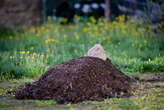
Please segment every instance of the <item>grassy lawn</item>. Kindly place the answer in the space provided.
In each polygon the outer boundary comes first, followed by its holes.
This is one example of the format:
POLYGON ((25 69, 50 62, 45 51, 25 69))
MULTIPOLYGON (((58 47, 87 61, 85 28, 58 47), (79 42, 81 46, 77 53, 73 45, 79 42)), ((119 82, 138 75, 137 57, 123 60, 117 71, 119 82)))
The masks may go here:
MULTIPOLYGON (((22 79, 16 80, 17 79, 11 80, 5 80, 0 82, 0 110, 53 110, 51 109, 56 110, 163 110, 164 108, 164 82, 156 81, 158 82, 147 82, 138 84, 140 85, 140 86, 138 90, 136 90, 130 98, 117 98, 105 99, 105 100, 101 102, 93 101, 89 101, 83 102, 76 104, 69 104, 61 105, 57 104, 55 100, 41 100, 43 101, 35 100, 17 100, 13 95, 7 94, 6 95, 7 91, 8 91, 18 87, 19 85, 24 83, 27 82, 32 82, 33 80, 34 79, 30 79, 24 78, 26 79, 22 79)), ((145 74, 144 73, 143 78, 145 77, 145 79, 149 76, 153 77, 151 76, 153 75, 148 75, 144 76, 145 74)))
POLYGON ((104 19, 100 18, 99 20, 95 20, 92 16, 88 19, 84 19, 76 16, 74 20, 74 23, 66 25, 61 25, 58 19, 53 18, 49 19, 47 23, 42 25, 38 27, 32 27, 23 31, 19 32, 9 30, 5 31, 4 30, 0 31, 0 78, 6 78, 34 77, 39 76, 45 72, 48 68, 65 61, 82 56, 86 56, 89 49, 94 45, 98 43, 102 45, 106 51, 108 56, 112 61, 116 67, 125 73, 130 75, 134 75, 138 74, 142 72, 164 72, 164 40, 163 33, 159 31, 158 33, 151 30, 152 25, 148 25, 148 27, 145 27, 145 24, 141 21, 128 20, 124 21, 129 17, 121 16, 114 21, 104 25, 104 19))
POLYGON ((0 100, 0 110, 43 110, 41 109, 49 110, 53 109, 60 110, 66 109, 71 110, 140 110, 164 110, 164 82, 150 82, 140 83, 140 88, 134 92, 132 97, 128 98, 116 98, 106 99, 102 102, 92 101, 75 104, 58 105, 54 100, 45 101, 33 100, 16 100, 13 95, 6 94, 7 91, 17 87, 25 82, 30 82, 36 79, 42 74, 49 68, 65 61, 87 55, 87 51, 94 45, 98 43, 102 45, 106 51, 108 57, 117 68, 125 73, 124 74, 137 76, 141 78, 147 78, 156 75, 164 76, 164 41, 163 32, 157 31, 159 32, 154 32, 151 28, 151 24, 147 26, 141 21, 137 21, 131 20, 127 17, 123 16, 118 17, 115 21, 105 24, 103 18, 96 20, 92 17, 85 19, 75 16, 74 23, 66 25, 61 25, 60 23, 63 19, 50 18, 47 23, 37 27, 31 27, 23 31, 4 30, 0 30, 0 100), (153 75, 149 74, 153 72, 153 75), (147 73, 146 75, 142 73, 147 73))

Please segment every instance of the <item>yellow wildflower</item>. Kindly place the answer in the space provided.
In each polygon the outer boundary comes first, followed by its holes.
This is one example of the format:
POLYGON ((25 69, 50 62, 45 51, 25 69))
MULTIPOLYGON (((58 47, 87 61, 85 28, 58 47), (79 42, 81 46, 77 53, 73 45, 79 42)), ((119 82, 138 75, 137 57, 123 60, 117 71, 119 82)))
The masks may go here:
POLYGON ((120 42, 118 42, 119 47, 120 46, 120 42))
POLYGON ((44 57, 44 54, 41 54, 41 57, 44 57))
POLYGON ((38 54, 35 52, 34 51, 33 56, 36 56, 38 54))
POLYGON ((114 21, 113 20, 112 24, 117 25, 118 25, 118 22, 114 21))
POLYGON ((89 22, 86 24, 89 26, 91 26, 91 23, 89 22))
POLYGON ((20 59, 23 59, 23 56, 20 56, 20 59))
POLYGON ((142 32, 146 32, 146 28, 141 28, 142 32))
POLYGON ((123 15, 121 16, 118 17, 118 18, 120 22, 124 22, 125 20, 125 16, 123 15))
POLYGON ((25 54, 25 51, 20 51, 20 54, 23 55, 25 54))
POLYGON ((104 40, 104 41, 109 39, 107 37, 103 37, 102 40, 104 40))
POLYGON ((32 50, 35 48, 33 46, 29 48, 32 50))
POLYGON ((74 19, 79 20, 80 20, 80 16, 76 15, 75 14, 74 19))
POLYGON ((35 32, 35 28, 33 27, 29 29, 29 32, 34 33, 35 32))
POLYGON ((63 18, 62 21, 63 23, 67 23, 68 21, 68 19, 67 18, 63 18))
POLYGON ((49 39, 45 40, 45 43, 48 44, 49 43, 49 39))
POLYGON ((147 40, 144 40, 144 43, 147 43, 147 40))
POLYGON ((94 30, 97 31, 98 31, 98 27, 94 26, 94 30))
POLYGON ((67 35, 65 34, 63 35, 64 39, 67 38, 67 35))
POLYGON ((134 20, 132 19, 131 18, 130 23, 134 23, 134 20))
POLYGON ((27 51, 26 54, 29 54, 31 52, 27 51))
POLYGON ((133 48, 135 45, 135 43, 132 43, 133 48))
POLYGON ((46 28, 43 26, 41 26, 41 30, 44 31, 46 28))
POLYGON ((74 52, 77 53, 78 53, 77 49, 75 49, 74 52))
POLYGON ((161 32, 160 28, 159 28, 155 31, 160 32, 161 32))
POLYGON ((46 57, 47 58, 50 56, 47 54, 46 57))
POLYGON ((76 40, 79 40, 80 37, 77 35, 75 36, 76 40))
POLYGON ((13 39, 13 36, 9 36, 9 39, 13 39))
POLYGON ((55 39, 51 39, 51 42, 56 42, 56 40, 55 39))
POLYGON ((104 26, 104 22, 100 22, 99 24, 100 26, 104 26))
POLYGON ((14 57, 15 56, 10 56, 10 59, 13 59, 14 57))
POLYGON ((83 29, 84 32, 88 32, 89 30, 90 29, 86 27, 84 28, 83 29))
POLYGON ((90 19, 92 23, 95 23, 96 21, 96 19, 92 16, 91 15, 90 19))

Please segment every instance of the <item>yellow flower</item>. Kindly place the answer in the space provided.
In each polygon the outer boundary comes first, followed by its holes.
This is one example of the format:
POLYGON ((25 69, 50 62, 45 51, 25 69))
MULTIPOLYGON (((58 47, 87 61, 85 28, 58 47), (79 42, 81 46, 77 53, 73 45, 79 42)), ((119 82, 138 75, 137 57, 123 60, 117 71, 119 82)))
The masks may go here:
POLYGON ((45 40, 45 43, 48 44, 50 42, 59 42, 57 40, 53 39, 49 39, 45 40))
POLYGON ((45 40, 45 43, 48 44, 49 43, 49 39, 45 40))
POLYGON ((50 56, 47 54, 46 57, 47 58, 50 56))
POLYGON ((134 32, 134 35, 138 36, 139 35, 138 32, 134 32))
POLYGON ((75 49, 74 52, 77 53, 78 53, 77 49, 75 49))
POLYGON ((14 57, 15 56, 10 56, 10 59, 13 59, 14 57))
POLYGON ((79 40, 80 37, 77 35, 75 36, 76 40, 79 40))
POLYGON ((43 26, 41 26, 41 30, 44 31, 46 28, 43 26))
POLYGON ((63 23, 67 23, 68 21, 68 19, 67 18, 63 18, 62 21, 63 23))
POLYGON ((142 48, 142 45, 140 43, 139 48, 142 48))
POLYGON ((147 40, 144 40, 144 43, 147 43, 147 40))
POLYGON ((9 36, 9 39, 13 39, 13 36, 9 36))
POLYGON ((96 19, 92 16, 91 15, 90 19, 92 23, 95 23, 96 21, 96 19))
POLYGON ((104 26, 104 22, 100 22, 99 24, 100 26, 104 26))
POLYGON ((98 27, 94 26, 94 30, 97 31, 98 31, 98 27))
POLYGON ((155 31, 160 32, 161 32, 160 28, 159 28, 155 31))
POLYGON ((108 39, 107 37, 103 37, 102 40, 104 40, 104 41, 108 39))
POLYGON ((64 39, 67 38, 67 35, 65 34, 63 35, 64 39))
POLYGON ((74 29, 74 26, 72 25, 67 26, 71 29, 74 29))
POLYGON ((134 19, 133 21, 131 18, 130 23, 134 23, 134 19))
POLYGON ((33 27, 29 29, 29 32, 34 33, 35 32, 35 28, 33 27))
POLYGON ((118 42, 119 47, 120 46, 120 42, 118 42))
POLYGON ((84 32, 88 32, 89 30, 90 29, 86 27, 84 28, 83 29, 84 32))
POLYGON ((20 59, 23 59, 23 56, 20 56, 20 59))
POLYGON ((27 51, 26 54, 29 54, 31 52, 27 51))
POLYGON ((146 28, 141 28, 142 32, 146 32, 146 28))
POLYGON ((80 20, 80 16, 76 15, 75 14, 74 19, 79 20, 80 20))
POLYGON ((44 57, 44 54, 41 54, 41 57, 44 57))
POLYGON ((25 54, 25 51, 20 51, 20 54, 23 55, 25 54))
POLYGON ((124 22, 125 20, 125 16, 123 15, 121 16, 118 17, 118 18, 120 22, 124 22))
POLYGON ((112 24, 117 25, 118 25, 118 22, 114 21, 113 20, 112 24))
POLYGON ((33 46, 29 48, 32 50, 35 48, 33 46))
POLYGON ((135 45, 135 43, 132 43, 133 48, 135 45))
POLYGON ((34 51, 33 56, 36 56, 38 54, 35 52, 34 51))
POLYGON ((56 40, 54 39, 49 40, 52 42, 56 42, 56 40))
POLYGON ((89 22, 86 24, 89 26, 91 26, 91 23, 89 22))

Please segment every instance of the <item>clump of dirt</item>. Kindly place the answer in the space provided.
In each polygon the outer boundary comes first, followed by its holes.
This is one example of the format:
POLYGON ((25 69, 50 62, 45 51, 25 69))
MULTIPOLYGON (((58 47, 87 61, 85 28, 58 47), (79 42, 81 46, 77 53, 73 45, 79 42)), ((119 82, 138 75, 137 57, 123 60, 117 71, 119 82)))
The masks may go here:
POLYGON ((36 99, 43 100, 54 99, 59 103, 69 103, 67 102, 76 103, 81 101, 92 100, 97 100, 99 101, 104 99, 105 98, 117 97, 121 97, 123 92, 125 97, 130 95, 129 90, 132 90, 131 85, 135 80, 125 75, 121 72, 115 68, 109 59, 105 61, 99 58, 91 57, 86 56, 88 57, 82 57, 70 60, 70 61, 57 65, 54 67, 50 69, 44 74, 36 81, 32 83, 27 83, 24 85, 20 86, 20 88, 14 92, 17 99, 36 99))

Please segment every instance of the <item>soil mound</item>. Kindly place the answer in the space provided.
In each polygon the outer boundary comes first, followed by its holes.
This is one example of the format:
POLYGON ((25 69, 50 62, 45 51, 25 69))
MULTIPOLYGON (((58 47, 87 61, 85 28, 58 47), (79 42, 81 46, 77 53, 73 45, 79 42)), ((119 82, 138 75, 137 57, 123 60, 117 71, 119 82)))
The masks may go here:
POLYGON ((38 99, 43 100, 54 99, 59 103, 69 103, 67 102, 76 103, 81 101, 92 100, 102 100, 105 98, 116 97, 120 97, 123 92, 125 96, 129 95, 129 90, 131 90, 131 84, 136 81, 135 80, 125 75, 114 67, 110 60, 108 59, 105 61, 99 58, 91 57, 86 56, 88 57, 82 57, 65 62, 54 67, 50 69, 44 74, 36 81, 32 83, 25 83, 27 84, 21 86, 17 91, 16 89, 15 95, 17 99, 38 99))

